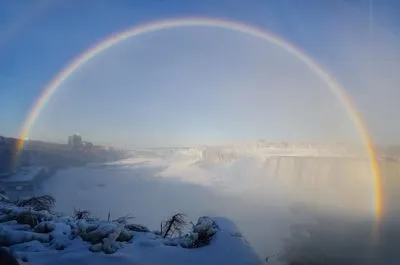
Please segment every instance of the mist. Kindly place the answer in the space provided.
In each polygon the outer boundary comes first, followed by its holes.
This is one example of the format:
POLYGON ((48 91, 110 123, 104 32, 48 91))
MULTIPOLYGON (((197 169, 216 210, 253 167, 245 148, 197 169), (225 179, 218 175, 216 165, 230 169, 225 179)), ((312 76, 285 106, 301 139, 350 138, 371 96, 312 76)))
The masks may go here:
MULTIPOLYGON (((296 238, 291 235, 292 227, 300 224, 317 225, 319 219, 333 216, 347 223, 354 220, 373 221, 370 179, 360 179, 350 172, 344 174, 336 160, 323 164, 316 158, 307 162, 302 168, 296 167, 294 162, 300 163, 302 158, 281 158, 279 170, 274 170, 275 161, 262 159, 262 152, 252 156, 245 155, 232 161, 226 160, 216 160, 192 155, 195 150, 176 150, 168 157, 152 156, 150 161, 144 163, 137 163, 144 158, 133 155, 130 159, 105 165, 97 165, 61 171, 45 183, 42 192, 53 195, 57 201, 57 210, 67 213, 72 213, 74 209, 89 209, 93 215, 106 219, 110 213, 111 217, 130 215, 135 217, 135 222, 147 225, 152 229, 158 229, 161 220, 176 212, 184 212, 189 220, 195 220, 200 216, 225 216, 235 223, 257 253, 262 259, 271 255, 283 256, 287 241, 296 238), (332 164, 336 164, 336 169, 330 169, 332 164), (338 181, 339 175, 342 181, 338 181)), ((231 152, 219 148, 219 157, 227 158, 231 152)), ((361 174, 362 166, 356 166, 353 161, 349 167, 361 174)))

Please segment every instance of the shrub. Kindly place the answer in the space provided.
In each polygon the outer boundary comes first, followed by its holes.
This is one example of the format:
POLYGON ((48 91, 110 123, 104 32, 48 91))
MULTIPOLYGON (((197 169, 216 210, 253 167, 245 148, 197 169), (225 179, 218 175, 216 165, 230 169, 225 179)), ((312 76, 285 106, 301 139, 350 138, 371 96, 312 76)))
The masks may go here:
POLYGON ((122 225, 126 225, 130 222, 128 221, 131 220, 135 218, 135 217, 129 215, 125 215, 125 216, 120 217, 115 220, 112 221, 114 222, 122 225))
POLYGON ((177 213, 173 215, 170 218, 165 221, 161 223, 161 234, 164 238, 168 237, 172 237, 175 233, 181 234, 186 224, 186 223, 185 219, 186 215, 182 213, 177 213))
POLYGON ((90 211, 89 211, 85 209, 81 210, 82 209, 74 209, 73 216, 75 220, 87 220, 89 219, 91 215, 90 211))
POLYGON ((17 201, 16 205, 20 207, 28 207, 36 211, 41 211, 45 210, 49 212, 50 212, 54 209, 55 205, 55 198, 49 195, 43 195, 41 196, 36 196, 23 200, 21 200, 17 201))

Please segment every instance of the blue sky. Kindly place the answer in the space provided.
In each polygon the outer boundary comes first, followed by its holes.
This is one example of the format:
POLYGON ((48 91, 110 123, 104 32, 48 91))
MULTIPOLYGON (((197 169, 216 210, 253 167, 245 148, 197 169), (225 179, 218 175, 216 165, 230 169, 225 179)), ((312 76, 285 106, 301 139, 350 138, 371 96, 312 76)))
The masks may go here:
MULTIPOLYGON (((32 132, 31 138, 63 141, 68 134, 77 131, 96 142, 127 144, 166 142, 172 144, 258 138, 277 140, 318 140, 353 137, 354 130, 343 112, 321 82, 294 59, 278 48, 245 35, 221 30, 192 28, 157 32, 138 37, 117 45, 98 56, 65 82, 43 112, 32 132)), ((372 17, 369 9, 371 1, 359 0, 336 1, 254 0, 218 0, 93 1, 5 1, 0 7, 0 134, 15 136, 35 99, 47 84, 70 60, 110 34, 147 22, 161 19, 198 16, 229 19, 244 22, 275 33, 301 49, 332 73, 344 85, 366 119, 372 135, 378 142, 399 143, 400 124, 397 120, 400 78, 397 73, 400 68, 400 27, 400 2, 384 0, 372 2, 372 17)))

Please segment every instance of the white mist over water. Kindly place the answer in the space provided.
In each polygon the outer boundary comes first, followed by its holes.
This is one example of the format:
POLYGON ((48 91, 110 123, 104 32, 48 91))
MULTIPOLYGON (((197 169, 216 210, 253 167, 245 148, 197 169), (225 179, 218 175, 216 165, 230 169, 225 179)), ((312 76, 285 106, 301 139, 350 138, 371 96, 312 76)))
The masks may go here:
POLYGON ((52 194, 57 199, 57 210, 71 214, 74 208, 87 208, 95 215, 105 219, 110 211, 112 218, 128 214, 136 217, 135 222, 147 225, 153 229, 158 229, 161 220, 178 211, 186 212, 189 220, 196 220, 198 216, 207 215, 228 217, 236 224, 261 257, 279 252, 284 238, 289 236, 289 227, 296 222, 313 220, 306 215, 295 214, 292 208, 303 204, 312 208, 344 215, 351 213, 358 215, 367 215, 369 206, 368 180, 360 181, 360 175, 364 176, 360 169, 366 166, 359 161, 347 160, 340 158, 268 155, 256 150, 225 150, 192 148, 165 152, 154 152, 145 156, 137 154, 126 160, 109 164, 70 169, 59 172, 44 184, 44 192, 52 194))

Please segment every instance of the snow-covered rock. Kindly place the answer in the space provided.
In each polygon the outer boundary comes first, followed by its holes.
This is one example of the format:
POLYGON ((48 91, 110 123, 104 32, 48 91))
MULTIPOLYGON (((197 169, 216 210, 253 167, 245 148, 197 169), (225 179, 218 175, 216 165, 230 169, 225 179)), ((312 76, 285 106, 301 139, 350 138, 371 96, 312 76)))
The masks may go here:
POLYGON ((90 232, 81 234, 81 238, 86 241, 93 243, 91 244, 96 244, 102 242, 103 239, 109 236, 109 234, 114 233, 115 233, 118 237, 121 232, 121 228, 117 225, 113 223, 105 223, 100 225, 96 228, 96 229, 90 232))
POLYGON ((68 244, 70 244, 70 240, 71 228, 70 226, 64 223, 56 223, 54 227, 54 229, 50 234, 51 239, 50 244, 51 246, 57 250, 61 250, 67 247, 68 244))
POLYGON ((196 225, 194 225, 193 230, 192 232, 185 236, 182 242, 181 243, 182 246, 186 248, 197 248, 205 246, 210 244, 210 242, 214 236, 219 230, 219 228, 215 221, 212 218, 208 217, 200 217, 196 225))
POLYGON ((19 224, 17 219, 20 213, 25 213, 26 209, 0 204, 0 212, 12 219, 0 223, 0 245, 9 247, 10 251, 19 259, 27 261, 31 265, 44 265, 57 264, 74 265, 79 264, 126 265, 169 264, 180 265, 193 264, 197 265, 210 264, 240 264, 257 265, 262 263, 246 240, 240 234, 233 223, 226 219, 222 218, 201 217, 193 228, 192 232, 183 237, 165 239, 144 227, 139 225, 125 225, 115 222, 78 220, 65 216, 49 214, 34 227, 26 224, 19 224), (206 243, 202 241, 204 236, 208 239, 206 243), (198 245, 199 240, 203 243, 198 245))
POLYGON ((41 242, 49 242, 49 236, 47 235, 37 233, 28 231, 13 230, 5 226, 0 226, 0 246, 10 246, 16 244, 18 244, 35 240, 37 240, 41 242))

